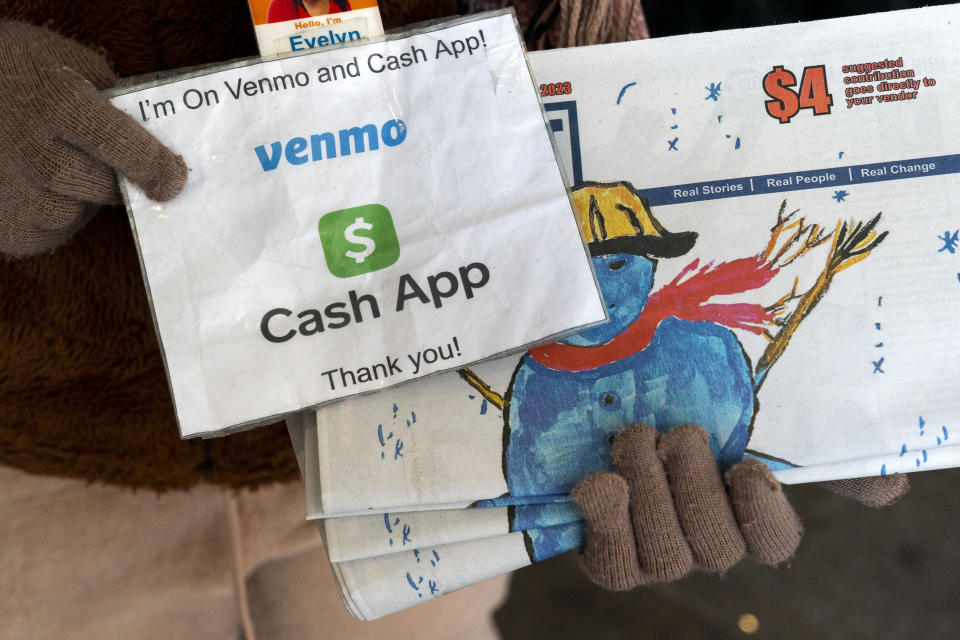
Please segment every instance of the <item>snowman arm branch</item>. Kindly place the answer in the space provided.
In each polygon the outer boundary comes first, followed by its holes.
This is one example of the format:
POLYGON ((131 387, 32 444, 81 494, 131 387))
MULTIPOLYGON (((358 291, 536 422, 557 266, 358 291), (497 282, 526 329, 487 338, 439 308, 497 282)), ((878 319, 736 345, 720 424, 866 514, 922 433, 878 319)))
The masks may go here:
POLYGON ((756 366, 754 377, 754 390, 758 392, 769 370, 784 352, 797 328, 819 302, 826 293, 833 278, 839 272, 868 257, 872 251, 885 239, 887 232, 878 233, 875 228, 881 217, 881 213, 865 223, 858 223, 838 221, 836 229, 829 237, 833 237, 833 243, 824 268, 812 287, 802 295, 796 308, 784 321, 781 329, 767 346, 756 366))
POLYGON ((472 387, 480 393, 482 397, 502 411, 504 407, 504 400, 502 396, 491 389, 491 387, 469 368, 463 368, 458 370, 459 375, 472 387))

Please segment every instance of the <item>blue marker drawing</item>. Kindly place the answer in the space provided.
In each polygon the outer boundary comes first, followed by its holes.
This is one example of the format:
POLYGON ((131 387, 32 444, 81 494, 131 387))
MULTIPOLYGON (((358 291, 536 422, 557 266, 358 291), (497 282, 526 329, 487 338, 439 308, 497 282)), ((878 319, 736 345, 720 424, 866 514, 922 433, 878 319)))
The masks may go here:
MULTIPOLYGON (((394 435, 392 431, 388 433, 388 435, 384 436, 382 424, 378 424, 377 431, 379 443, 380 443, 381 449, 385 448, 386 442, 391 439, 394 435)), ((385 453, 382 449, 380 456, 381 460, 385 459, 385 453)))
POLYGON ((709 86, 703 87, 707 90, 708 94, 703 100, 709 100, 718 101, 722 83, 715 83, 711 82, 709 86))
POLYGON ((834 195, 830 197, 835 200, 839 203, 844 202, 849 194, 846 190, 834 190, 834 195))
MULTIPOLYGON (((394 527, 400 526, 401 522, 400 518, 395 518, 392 523, 389 514, 390 513, 384 513, 384 525, 386 530, 390 536, 388 540, 388 545, 393 547, 393 537, 394 527)), ((401 529, 401 546, 404 546, 411 541, 410 535, 412 530, 409 524, 403 522, 401 529)), ((415 550, 415 558, 417 554, 415 550)))
MULTIPOLYGON (((741 145, 741 140, 739 136, 737 136, 735 142, 734 149, 739 149, 741 145)), ((729 139, 733 137, 732 135, 726 134, 726 138, 729 139)))
MULTIPOLYGON (((423 575, 418 576, 416 580, 409 571, 406 574, 406 580, 409 586, 417 592, 419 598, 423 597, 420 587, 424 581, 423 575)), ((430 596, 436 596, 439 592, 439 587, 437 581, 432 579, 427 581, 430 596)), ((430 562, 433 567, 436 567, 439 561, 439 555, 435 549, 431 553, 433 558, 430 562)), ((420 549, 413 549, 412 551, 417 564, 420 562, 420 549)))
POLYGON ((636 85, 636 82, 630 82, 622 87, 620 91, 617 99, 616 104, 619 105, 627 89, 632 86, 636 85))
MULTIPOLYGON (((480 411, 480 415, 486 415, 490 407, 489 401, 485 398, 481 398, 480 411)), ((468 398, 472 400, 476 399, 477 396, 468 393, 468 398)))
POLYGON ((958 242, 960 242, 960 231, 956 231, 951 235, 949 231, 945 231, 943 235, 937 237, 945 244, 937 251, 940 252, 947 251, 952 254, 955 254, 958 242))
MULTIPOLYGON (((381 449, 380 459, 385 461, 386 457, 385 451, 387 442, 394 438, 394 431, 388 431, 384 436, 384 429, 382 424, 378 424, 377 430, 378 438, 381 449)), ((398 437, 394 443, 393 461, 403 457, 404 442, 398 437)), ((409 417, 403 418, 408 429, 410 429, 417 421, 416 413, 411 411, 409 417)), ((392 419, 396 427, 399 414, 399 406, 395 401, 392 405, 392 419)))
POLYGON ((722 119, 723 115, 721 114, 717 116, 717 122, 720 123, 722 119))
MULTIPOLYGON (((383 517, 385 526, 387 532, 392 534, 392 527, 390 521, 389 513, 384 513, 383 517)), ((399 524, 399 518, 392 524, 399 524)))
POLYGON ((840 151, 838 155, 838 159, 842 159, 844 152, 842 151, 840 151))
MULTIPOLYGON (((676 146, 679 139, 678 137, 674 137, 672 140, 668 140, 668 150, 678 150, 677 146, 676 146)), ((673 124, 670 128, 671 130, 675 130, 679 128, 679 124, 673 124)), ((671 109, 671 113, 675 115, 677 111, 675 107, 671 109)))
MULTIPOLYGON (((899 457, 904 457, 910 451, 914 456, 914 469, 919 468, 929 462, 929 455, 928 448, 924 448, 925 443, 911 438, 913 440, 912 444, 902 443, 899 457), (919 454, 915 453, 919 450, 919 454)), ((932 432, 930 438, 936 440, 936 444, 939 448, 948 439, 949 435, 948 429, 945 425, 941 425, 940 430, 932 432)), ((919 431, 919 437, 923 438, 925 434, 926 421, 921 415, 918 419, 917 427, 919 431)), ((929 447, 929 443, 925 446, 929 447)))
POLYGON ((424 577, 420 576, 416 583, 409 572, 406 573, 406 578, 411 588, 418 592, 418 597, 422 599, 422 594, 420 591, 419 584, 423 583, 423 578, 424 577))
MULTIPOLYGON (((880 357, 879 361, 871 361, 874 367, 873 374, 880 373, 882 374, 886 372, 881 368, 884 361, 884 357, 880 357)), ((877 348, 881 348, 885 345, 883 341, 879 341, 873 345, 877 348)), ((882 326, 880 322, 874 323, 876 330, 880 331, 882 326)), ((878 307, 882 306, 882 296, 878 296, 878 307)))

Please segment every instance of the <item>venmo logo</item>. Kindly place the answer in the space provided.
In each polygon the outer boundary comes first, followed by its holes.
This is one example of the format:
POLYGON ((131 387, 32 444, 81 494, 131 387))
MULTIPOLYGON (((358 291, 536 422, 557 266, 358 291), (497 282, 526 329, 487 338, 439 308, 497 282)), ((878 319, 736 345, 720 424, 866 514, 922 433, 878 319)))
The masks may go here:
POLYGON ((396 262, 400 252, 398 239, 391 215, 387 208, 378 204, 369 204, 327 213, 320 218, 318 228, 325 261, 330 272, 337 277, 346 278, 386 268, 396 262))

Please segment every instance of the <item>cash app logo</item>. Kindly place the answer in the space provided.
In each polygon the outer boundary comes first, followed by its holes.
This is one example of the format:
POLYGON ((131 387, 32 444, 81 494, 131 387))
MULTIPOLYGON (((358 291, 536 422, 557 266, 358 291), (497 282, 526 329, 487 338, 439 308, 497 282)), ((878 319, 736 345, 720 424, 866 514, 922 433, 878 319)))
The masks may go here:
POLYGON ((337 277, 346 278, 386 268, 396 262, 400 252, 398 239, 391 215, 387 208, 378 204, 369 204, 327 213, 320 218, 318 228, 325 261, 331 273, 337 277))

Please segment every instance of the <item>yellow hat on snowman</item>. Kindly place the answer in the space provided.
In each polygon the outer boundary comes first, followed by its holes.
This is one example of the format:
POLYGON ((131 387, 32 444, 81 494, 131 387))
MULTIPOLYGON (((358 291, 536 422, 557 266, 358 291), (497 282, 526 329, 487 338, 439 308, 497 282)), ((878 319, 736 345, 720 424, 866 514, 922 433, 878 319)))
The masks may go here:
POLYGON ((675 233, 666 230, 651 212, 648 201, 628 182, 605 183, 586 182, 573 191, 573 199, 582 237, 587 241, 592 256, 626 253, 642 255, 654 258, 669 258, 684 255, 693 247, 698 233, 690 231, 675 233))

